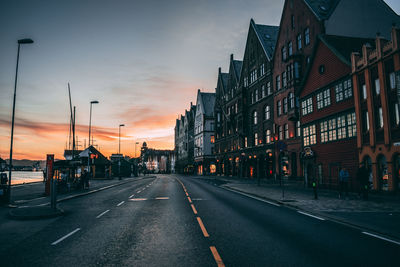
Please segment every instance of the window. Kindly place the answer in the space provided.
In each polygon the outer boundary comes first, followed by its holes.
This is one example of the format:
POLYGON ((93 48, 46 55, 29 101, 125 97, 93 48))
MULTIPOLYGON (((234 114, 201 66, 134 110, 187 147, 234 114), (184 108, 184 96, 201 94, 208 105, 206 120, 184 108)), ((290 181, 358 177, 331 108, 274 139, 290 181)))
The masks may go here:
POLYGON ((300 74, 301 68, 299 63, 297 62, 295 62, 294 65, 294 75, 295 79, 300 79, 300 74))
POLYGON ((282 112, 281 106, 281 102, 280 99, 277 103, 277 112, 278 116, 280 116, 282 112))
POLYGON ((383 128, 384 124, 383 119, 383 114, 382 107, 379 107, 378 110, 378 119, 377 123, 379 128, 383 128))
POLYGON ((255 133, 254 136, 254 146, 257 146, 258 144, 258 133, 255 133))
POLYGON ((279 140, 283 140, 283 135, 282 126, 279 126, 278 129, 279 136, 279 140))
POLYGON ((296 124, 296 133, 297 137, 300 137, 301 135, 301 125, 300 121, 297 121, 296 124))
POLYGON ((294 99, 294 95, 291 91, 291 93, 289 93, 289 109, 291 109, 295 107, 294 99))
POLYGON ((335 141, 337 138, 336 120, 336 118, 335 117, 334 119, 332 119, 328 120, 328 135, 329 141, 335 141))
POLYGON ((212 135, 210 139, 210 141, 212 144, 215 143, 215 139, 213 135, 212 135))
POLYGON ((369 120, 368 111, 365 111, 364 116, 364 131, 369 131, 370 126, 369 125, 369 120))
POLYGON ((310 44, 310 32, 309 28, 306 28, 305 31, 305 44, 306 46, 310 44))
POLYGON ((253 114, 253 121, 254 125, 257 125, 257 111, 254 111, 253 114))
POLYGON ((280 90, 281 89, 280 76, 278 76, 280 75, 276 76, 276 90, 280 90))
POLYGON ((284 45, 281 49, 282 59, 282 61, 285 61, 287 58, 287 53, 286 48, 284 45))
POLYGON ((343 116, 339 116, 337 119, 337 139, 342 139, 346 138, 346 117, 344 114, 343 116))
POLYGON ((271 130, 266 130, 265 137, 266 135, 266 142, 268 145, 271 141, 271 130))
POLYGON ((260 70, 260 76, 263 76, 265 73, 265 69, 264 65, 265 67, 264 62, 262 65, 261 63, 260 70))
POLYGON ((259 94, 258 93, 258 89, 256 89, 254 93, 255 95, 255 101, 256 103, 259 99, 258 100, 259 94))
POLYGON ((221 114, 219 113, 217 113, 217 122, 220 122, 221 120, 221 114))
POLYGON ((287 85, 287 76, 286 72, 283 72, 282 75, 282 86, 284 89, 287 85))
POLYGON ((347 115, 347 127, 348 137, 355 137, 356 135, 356 116, 354 112, 347 115))
POLYGON ((288 124, 285 124, 284 127, 284 133, 285 139, 289 139, 289 133, 288 124))
POLYGON ((236 101, 235 106, 235 112, 237 115, 238 111, 238 104, 236 101))
POLYGON ((376 95, 379 95, 380 93, 380 85, 379 78, 377 79, 375 79, 375 91, 376 95))
POLYGON ((340 83, 336 85, 335 88, 336 102, 342 101, 344 97, 343 91, 343 87, 342 83, 340 83))
POLYGON ((308 146, 311 145, 316 144, 316 134, 315 125, 311 125, 303 128, 303 140, 304 146, 308 146))
POLYGON ((264 108, 265 114, 265 120, 269 120, 270 118, 270 106, 266 105, 268 106, 265 106, 265 110, 264 108))
POLYGON ((291 56, 292 56, 293 52, 293 46, 291 40, 288 44, 288 55, 291 56))
POLYGON ((399 106, 398 102, 397 104, 396 102, 394 105, 394 120, 395 126, 399 126, 400 122, 399 106))
POLYGON ((248 85, 248 77, 244 77, 244 87, 247 87, 248 85))
POLYGON ((348 79, 343 82, 343 83, 341 82, 336 85, 335 86, 335 90, 336 102, 339 102, 345 99, 352 97, 352 86, 351 79, 348 79))
POLYGON ((250 76, 250 84, 256 81, 257 79, 257 69, 253 69, 255 70, 251 71, 250 76))
POLYGON ((214 131, 214 123, 210 123, 210 131, 214 131))
POLYGON ((288 100, 289 99, 285 98, 283 100, 283 112, 286 113, 288 112, 288 100))
POLYGON ((264 98, 266 96, 265 85, 262 85, 262 90, 261 88, 262 92, 262 98, 264 98))
POLYGON ((303 116, 308 114, 312 112, 313 112, 312 99, 312 97, 311 97, 303 101, 302 102, 302 112, 303 116))
POLYGON ((301 50, 302 48, 302 34, 300 33, 297 37, 297 50, 301 50))
POLYGON ((272 82, 267 82, 267 93, 268 95, 272 94, 271 83, 272 82))
POLYGON ((362 87, 362 96, 363 100, 366 100, 367 99, 367 95, 366 84, 363 84, 362 87))
POLYGON ((330 105, 331 104, 330 95, 330 89, 327 89, 317 94, 317 108, 320 109, 324 108, 325 107, 330 105))
POLYGON ((320 129, 321 143, 329 142, 328 141, 328 125, 327 121, 324 121, 320 123, 320 129))
POLYGON ((396 87, 396 82, 395 73, 393 72, 392 71, 389 75, 390 85, 390 89, 395 89, 396 87))

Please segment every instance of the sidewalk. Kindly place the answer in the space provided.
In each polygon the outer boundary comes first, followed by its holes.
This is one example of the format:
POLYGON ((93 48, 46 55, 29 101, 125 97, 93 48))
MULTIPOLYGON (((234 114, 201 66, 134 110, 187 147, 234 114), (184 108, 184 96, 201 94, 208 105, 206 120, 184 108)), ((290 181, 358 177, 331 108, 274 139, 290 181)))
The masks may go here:
POLYGON ((233 177, 209 176, 197 176, 196 178, 204 179, 210 182, 225 188, 248 194, 277 203, 297 210, 306 211, 312 214, 321 216, 342 223, 356 227, 367 229, 386 235, 400 239, 400 230, 398 226, 400 223, 400 194, 395 194, 391 195, 377 192, 371 192, 367 201, 359 198, 358 193, 350 192, 347 198, 339 198, 339 191, 331 190, 318 190, 318 200, 315 200, 312 188, 305 188, 302 182, 285 181, 284 186, 284 198, 282 192, 282 187, 279 183, 279 181, 262 179, 259 186, 256 179, 248 179, 233 177))
MULTIPOLYGON (((11 207, 8 214, 15 219, 37 219, 55 217, 63 214, 63 210, 59 209, 51 209, 50 205, 50 196, 46 196, 44 193, 45 187, 44 183, 38 182, 40 183, 34 183, 12 186, 11 191, 11 206, 0 206, 1 207, 11 207)), ((122 185, 139 179, 154 177, 149 175, 148 176, 130 177, 126 177, 121 180, 117 178, 111 179, 90 179, 90 188, 85 190, 72 189, 68 192, 62 193, 57 193, 57 203, 97 192, 116 186, 122 185)))

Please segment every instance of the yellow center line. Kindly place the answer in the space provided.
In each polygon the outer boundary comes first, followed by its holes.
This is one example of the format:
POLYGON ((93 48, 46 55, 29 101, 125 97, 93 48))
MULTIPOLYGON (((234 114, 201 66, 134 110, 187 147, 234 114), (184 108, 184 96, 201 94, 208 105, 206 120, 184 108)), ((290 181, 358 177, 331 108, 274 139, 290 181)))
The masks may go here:
POLYGON ((216 246, 210 246, 210 249, 218 266, 219 267, 225 267, 225 266, 216 248, 214 247, 216 246))
POLYGON ((192 203, 192 201, 190 197, 188 195, 187 199, 188 198, 189 203, 192 203))
POLYGON ((192 203, 191 205, 192 209, 195 215, 196 213, 197 215, 197 211, 194 205, 192 203))
POLYGON ((204 237, 209 237, 209 235, 200 217, 197 217, 197 220, 201 229, 203 233, 204 237))

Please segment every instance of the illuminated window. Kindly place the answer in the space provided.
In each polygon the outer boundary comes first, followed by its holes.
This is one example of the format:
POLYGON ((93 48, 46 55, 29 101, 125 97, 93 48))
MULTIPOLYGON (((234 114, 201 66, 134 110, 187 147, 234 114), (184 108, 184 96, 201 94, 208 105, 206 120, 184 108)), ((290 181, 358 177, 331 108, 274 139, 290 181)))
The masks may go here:
POLYGON ((311 125, 303 128, 303 140, 304 146, 308 146, 311 145, 316 144, 316 134, 315 125, 311 125))
POLYGON ((210 139, 211 143, 215 143, 215 140, 214 136, 211 136, 211 141, 210 139))
POLYGON ((254 146, 257 146, 258 144, 258 133, 255 133, 254 136, 254 146))
POLYGON ((284 127, 284 133, 285 139, 289 139, 289 133, 288 124, 285 124, 284 127))
POLYGON ((254 125, 257 125, 258 120, 257 117, 257 111, 254 111, 253 114, 253 121, 254 125))
POLYGON ((271 141, 271 130, 266 130, 266 142, 268 145, 271 141))

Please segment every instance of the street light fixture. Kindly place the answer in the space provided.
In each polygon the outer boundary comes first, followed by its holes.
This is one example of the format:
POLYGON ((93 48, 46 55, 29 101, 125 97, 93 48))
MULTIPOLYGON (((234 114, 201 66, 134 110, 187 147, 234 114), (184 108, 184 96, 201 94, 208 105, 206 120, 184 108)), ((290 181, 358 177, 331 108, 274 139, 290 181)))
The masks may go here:
POLYGON ((121 181, 121 171, 120 173, 121 161, 120 146, 120 137, 121 127, 125 126, 124 124, 120 124, 119 127, 119 147, 118 151, 119 161, 118 165, 119 167, 119 178, 121 181))
POLYGON ((7 192, 7 202, 10 203, 11 199, 11 188, 12 168, 12 164, 13 144, 13 138, 14 126, 15 112, 16 92, 17 85, 18 71, 19 61, 20 45, 23 44, 32 44, 34 41, 32 39, 26 38, 18 40, 18 44, 17 59, 16 67, 15 82, 14 86, 13 107, 12 115, 11 134, 10 154, 9 161, 9 180, 7 192))
POLYGON ((91 124, 92 108, 92 104, 98 104, 99 102, 95 100, 96 101, 91 101, 90 104, 90 113, 89 128, 89 144, 88 146, 90 147, 91 129, 91 124))

